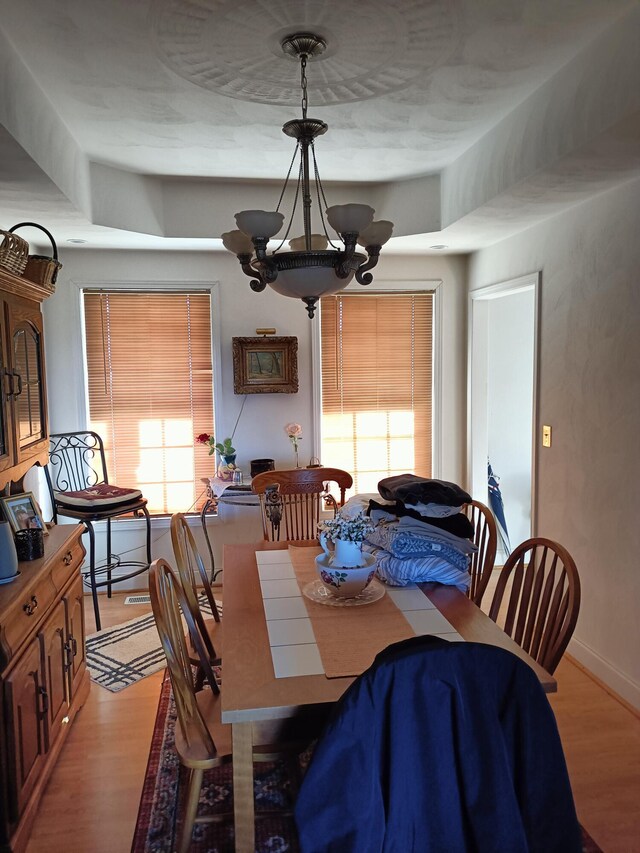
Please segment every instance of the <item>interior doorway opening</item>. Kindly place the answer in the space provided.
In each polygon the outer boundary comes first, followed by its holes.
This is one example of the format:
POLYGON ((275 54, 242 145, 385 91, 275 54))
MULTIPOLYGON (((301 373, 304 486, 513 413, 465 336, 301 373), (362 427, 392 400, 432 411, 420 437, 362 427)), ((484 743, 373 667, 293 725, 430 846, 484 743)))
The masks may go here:
MULTIPOLYGON (((487 465, 489 461, 498 480, 503 502, 506 526, 511 548, 535 534, 535 441, 537 417, 537 392, 539 272, 471 292, 470 318, 469 409, 469 482, 473 496, 490 505, 487 480, 487 465)), ((499 541, 497 564, 503 563, 508 553, 508 547, 499 541)))

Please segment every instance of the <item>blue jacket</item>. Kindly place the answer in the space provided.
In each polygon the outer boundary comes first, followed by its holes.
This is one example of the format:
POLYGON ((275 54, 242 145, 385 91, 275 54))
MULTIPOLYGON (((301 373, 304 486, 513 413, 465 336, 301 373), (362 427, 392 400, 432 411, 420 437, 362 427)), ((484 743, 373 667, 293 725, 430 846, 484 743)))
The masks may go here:
POLYGON ((397 643, 379 654, 371 667, 353 683, 337 705, 307 770, 296 805, 295 817, 303 853, 504 853, 579 853, 582 844, 564 757, 553 713, 534 671, 516 656, 491 645, 451 642, 428 636, 397 643))

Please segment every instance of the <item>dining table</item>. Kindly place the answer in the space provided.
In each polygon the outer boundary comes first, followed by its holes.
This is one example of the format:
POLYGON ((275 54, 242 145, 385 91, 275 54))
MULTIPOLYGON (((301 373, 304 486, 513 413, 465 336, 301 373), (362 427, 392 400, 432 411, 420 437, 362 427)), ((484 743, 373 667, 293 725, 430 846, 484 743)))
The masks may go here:
POLYGON ((458 588, 434 583, 421 583, 411 590, 388 587, 367 607, 325 607, 307 597, 314 556, 323 553, 315 540, 301 542, 261 542, 224 546, 224 661, 221 706, 222 722, 232 726, 235 840, 237 853, 255 853, 255 820, 253 758, 254 733, 272 725, 275 738, 295 720, 321 719, 380 651, 400 637, 433 632, 450 640, 486 643, 506 649, 521 658, 534 670, 545 692, 555 692, 558 683, 458 588), (360 651, 360 658, 329 660, 333 635, 347 647, 360 651), (361 629, 363 637, 352 633, 361 629), (328 650, 321 647, 326 640, 328 650))

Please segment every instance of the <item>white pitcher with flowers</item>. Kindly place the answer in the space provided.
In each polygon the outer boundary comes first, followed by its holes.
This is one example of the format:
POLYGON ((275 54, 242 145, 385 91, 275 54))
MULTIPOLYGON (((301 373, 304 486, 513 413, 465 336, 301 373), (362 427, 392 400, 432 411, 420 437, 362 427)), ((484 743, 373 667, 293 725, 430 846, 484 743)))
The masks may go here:
POLYGON ((321 581, 334 593, 342 597, 351 597, 359 595, 370 583, 375 573, 375 557, 362 552, 362 544, 368 532, 373 529, 373 523, 363 512, 351 518, 344 518, 339 515, 318 525, 319 541, 324 553, 315 560, 321 581))
POLYGON ((353 568, 363 565, 362 552, 362 543, 366 536, 373 528, 372 520, 361 512, 352 518, 344 518, 339 515, 332 519, 321 522, 318 526, 320 544, 328 558, 331 565, 337 568, 353 568))

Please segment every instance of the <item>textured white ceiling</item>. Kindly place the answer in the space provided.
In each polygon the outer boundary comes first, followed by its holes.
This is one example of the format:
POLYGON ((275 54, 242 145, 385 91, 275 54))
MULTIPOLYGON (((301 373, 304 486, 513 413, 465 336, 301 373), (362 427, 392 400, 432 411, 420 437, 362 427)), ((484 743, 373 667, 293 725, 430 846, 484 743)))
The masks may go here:
POLYGON ((471 250, 553 211, 638 174, 638 3, 625 0, 351 0, 114 0, 25 0, 4 6, 0 22, 0 119, 6 130, 0 137, 0 228, 28 211, 67 233, 84 229, 90 239, 125 243, 207 239, 232 225, 240 178, 249 206, 274 206, 278 194, 272 183, 285 177, 293 142, 280 132, 283 122, 299 115, 299 70, 295 61, 280 55, 280 39, 289 32, 308 29, 327 38, 328 51, 308 66, 310 112, 330 125, 315 147, 322 178, 352 200, 375 200, 379 216, 396 219, 397 250, 444 243, 457 250, 471 250), (167 194, 195 213, 174 224, 166 208, 167 194), (208 209, 203 186, 216 202, 208 209), (213 230, 203 232, 203 214, 213 230))

